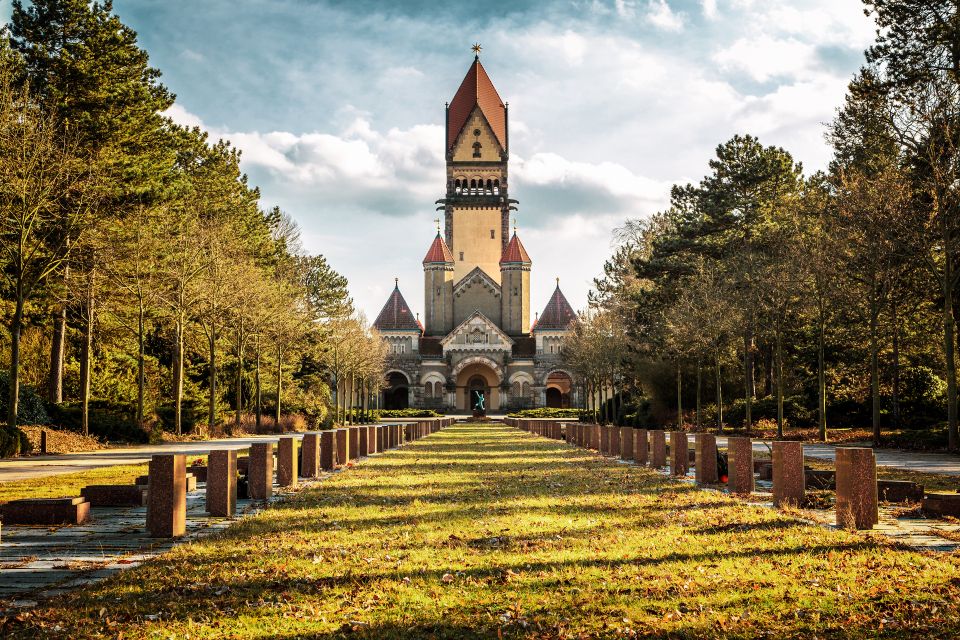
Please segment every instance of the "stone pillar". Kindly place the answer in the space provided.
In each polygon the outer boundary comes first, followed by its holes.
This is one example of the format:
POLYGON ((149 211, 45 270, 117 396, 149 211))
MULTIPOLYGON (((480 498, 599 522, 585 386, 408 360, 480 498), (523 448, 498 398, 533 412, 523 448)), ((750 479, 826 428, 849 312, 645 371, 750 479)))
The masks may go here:
POLYGON ((797 441, 774 441, 773 446, 773 501, 776 506, 799 506, 803 500, 805 493, 805 479, 802 443, 797 441))
POLYGON ((349 429, 345 428, 339 428, 335 430, 336 435, 337 459, 336 466, 341 466, 345 465, 349 459, 349 429))
POLYGON ((367 455, 373 454, 377 452, 377 428, 374 424, 367 427, 367 455))
POLYGON ((148 494, 148 508, 146 516, 146 527, 150 537, 163 538, 182 537, 186 531, 186 454, 154 454, 148 466, 149 487, 148 494))
POLYGON ((631 427, 620 427, 620 447, 621 459, 626 460, 632 460, 634 455, 633 453, 634 445, 634 437, 633 433, 634 429, 631 427))
POLYGON ((754 470, 752 440, 748 437, 729 437, 727 441, 728 473, 728 489, 731 493, 742 494, 751 494, 754 489, 754 470))
POLYGON ((368 453, 368 426, 359 426, 359 441, 358 456, 366 456, 368 453))
POLYGON ((670 442, 671 464, 670 471, 672 476, 682 476, 686 475, 689 464, 689 444, 686 432, 680 431, 670 431, 670 442))
POLYGON ((336 430, 325 430, 320 433, 320 466, 323 471, 333 471, 337 465, 337 445, 336 430))
POLYGON ((206 485, 206 509, 211 516, 226 517, 233 517, 236 511, 237 491, 237 450, 220 449, 210 451, 208 457, 208 467, 206 485))
POLYGON ((652 430, 649 432, 650 440, 650 466, 658 469, 666 466, 666 433, 662 430, 652 430))
POLYGON ((250 445, 250 449, 248 477, 248 498, 253 499, 269 499, 272 495, 273 473, 273 456, 274 442, 257 442, 250 445))
POLYGON ((349 435, 349 460, 357 460, 360 455, 360 428, 356 426, 351 426, 348 431, 349 435))
POLYGON ((838 526, 850 529, 870 529, 878 523, 878 494, 875 457, 872 448, 857 448, 837 447, 836 451, 836 521, 838 526))
POLYGON ((717 454, 716 439, 713 434, 699 433, 695 435, 695 476, 697 484, 715 484, 719 482, 717 466, 717 454))
POLYGON ((601 450, 602 438, 602 429, 600 425, 591 425, 591 437, 590 448, 599 451, 601 450))
POLYGON ((614 425, 609 426, 610 436, 610 455, 614 457, 620 457, 621 444, 620 441, 621 439, 620 428, 614 425))
POLYGON ((632 445, 634 462, 641 465, 646 465, 648 461, 648 431, 645 429, 632 429, 633 433, 633 443, 632 445))
POLYGON ((320 434, 316 432, 308 432, 304 436, 301 446, 301 464, 302 468, 300 473, 301 477, 312 478, 319 476, 320 464, 320 434))
POLYGON ((600 453, 605 456, 609 455, 611 446, 610 443, 610 428, 606 425, 602 425, 600 428, 600 453))
POLYGON ((282 436, 279 440, 277 455, 277 481, 278 485, 283 487, 294 486, 298 485, 298 476, 297 451, 298 439, 293 436, 282 436))

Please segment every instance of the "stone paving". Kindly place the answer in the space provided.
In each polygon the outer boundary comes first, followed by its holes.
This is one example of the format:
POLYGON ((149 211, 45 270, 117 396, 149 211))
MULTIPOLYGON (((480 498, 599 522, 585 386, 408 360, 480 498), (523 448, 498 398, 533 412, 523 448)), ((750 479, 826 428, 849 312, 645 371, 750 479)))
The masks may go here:
MULTIPOLYGON (((205 484, 201 483, 196 490, 187 494, 187 534, 178 539, 159 539, 149 537, 145 529, 146 507, 97 507, 92 510, 91 519, 82 525, 57 527, 4 525, 2 529, 2 542, 0 549, 0 608, 32 606, 38 598, 49 598, 81 585, 100 580, 116 572, 136 565, 177 545, 206 536, 230 526, 236 519, 209 516, 206 512, 205 484)), ((293 492, 275 493, 268 501, 243 499, 237 501, 237 517, 253 514, 293 492)), ((300 490, 332 475, 324 472, 319 478, 301 480, 300 490)))

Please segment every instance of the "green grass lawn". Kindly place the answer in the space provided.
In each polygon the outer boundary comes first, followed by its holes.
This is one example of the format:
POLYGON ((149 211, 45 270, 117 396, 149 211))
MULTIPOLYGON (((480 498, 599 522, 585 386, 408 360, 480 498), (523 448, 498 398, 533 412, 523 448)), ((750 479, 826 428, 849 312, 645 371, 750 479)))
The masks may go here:
POLYGON ((94 484, 132 484, 137 477, 147 474, 147 464, 135 464, 104 467, 87 471, 0 483, 0 504, 16 499, 31 498, 50 498, 79 496, 83 487, 94 484))
POLYGON ((6 637, 163 637, 472 638, 773 637, 953 637, 960 633, 960 567, 955 556, 926 554, 897 548, 881 538, 812 526, 782 512, 751 506, 713 491, 700 491, 649 471, 498 425, 456 426, 337 475, 256 516, 244 519, 221 535, 187 545, 100 584, 67 595, 0 626, 6 637))

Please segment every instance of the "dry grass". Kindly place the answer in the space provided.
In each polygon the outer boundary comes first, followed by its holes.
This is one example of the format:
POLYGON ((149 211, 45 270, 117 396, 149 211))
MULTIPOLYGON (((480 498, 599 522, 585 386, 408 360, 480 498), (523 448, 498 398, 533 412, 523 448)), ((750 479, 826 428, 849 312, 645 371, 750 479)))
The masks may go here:
POLYGON ((34 454, 39 454, 41 447, 41 432, 45 431, 47 435, 47 454, 59 454, 100 450, 108 448, 105 444, 94 437, 88 436, 69 430, 63 430, 42 426, 23 426, 19 428, 25 432, 32 445, 34 454))
POLYGON ((158 559, 0 623, 0 632, 11 638, 57 637, 192 638, 626 638, 640 636, 665 638, 956 637, 960 632, 960 568, 955 557, 909 551, 873 537, 806 524, 790 514, 753 506, 712 491, 701 491, 650 471, 501 426, 462 424, 344 472, 228 530, 221 536, 182 546, 158 559))

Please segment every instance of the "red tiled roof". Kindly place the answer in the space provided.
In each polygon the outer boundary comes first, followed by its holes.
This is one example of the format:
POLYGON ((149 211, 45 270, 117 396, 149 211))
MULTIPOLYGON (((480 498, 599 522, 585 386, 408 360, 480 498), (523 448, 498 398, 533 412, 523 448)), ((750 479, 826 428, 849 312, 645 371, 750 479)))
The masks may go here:
POLYGON ((438 232, 423 261, 424 264, 431 263, 450 263, 454 262, 453 254, 447 245, 439 232, 438 232))
POLYGON ((532 330, 565 330, 576 318, 576 314, 561 291, 558 284, 554 292, 541 315, 532 330))
POLYGON ((499 264, 510 263, 520 263, 531 264, 530 258, 515 232, 504 250, 499 264))
POLYGON ((374 322, 374 327, 380 331, 396 331, 400 330, 423 331, 422 325, 412 312, 399 290, 397 285, 374 322))
POLYGON ((506 150, 506 116, 504 104, 478 58, 476 58, 466 75, 449 106, 448 119, 448 150, 452 148, 475 107, 479 106, 501 146, 506 150))

